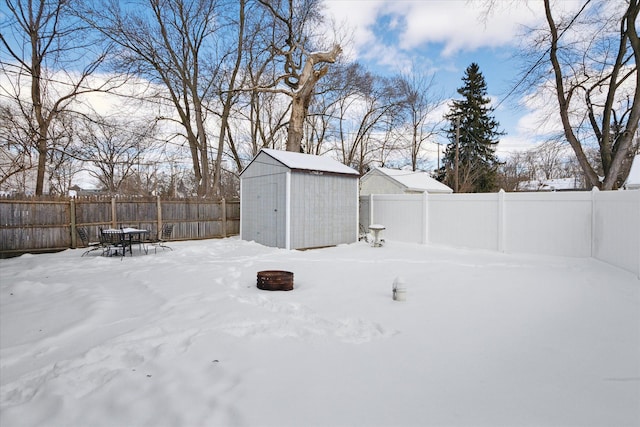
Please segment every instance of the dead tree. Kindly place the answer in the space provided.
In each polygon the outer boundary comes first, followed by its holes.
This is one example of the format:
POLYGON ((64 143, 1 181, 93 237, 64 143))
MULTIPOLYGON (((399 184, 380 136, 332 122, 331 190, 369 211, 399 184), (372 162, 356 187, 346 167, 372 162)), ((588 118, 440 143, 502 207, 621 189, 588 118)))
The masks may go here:
POLYGON ((93 55, 93 41, 88 38, 83 26, 71 13, 77 3, 70 0, 39 1, 15 0, 6 0, 6 19, 9 24, 0 31, 0 46, 6 50, 8 60, 0 59, 0 71, 9 78, 9 83, 0 90, 2 96, 10 100, 30 128, 27 144, 31 146, 37 155, 37 174, 35 186, 36 195, 43 194, 47 163, 57 143, 51 136, 53 127, 61 115, 76 108, 74 102, 84 94, 97 91, 107 92, 117 86, 109 79, 97 85, 91 81, 91 77, 104 60, 106 47, 93 55), (29 87, 29 96, 23 96, 23 87, 29 87))
POLYGON ((286 147, 287 151, 293 151, 300 152, 303 135, 303 131, 304 121, 308 113, 309 105, 313 97, 316 84, 328 71, 328 67, 327 63, 334 63, 341 50, 340 45, 336 45, 329 51, 312 53, 307 56, 304 67, 301 72, 297 83, 291 92, 292 102, 291 118, 289 124, 287 143, 286 147), (317 64, 325 64, 320 67, 316 69, 317 64))
POLYGON ((319 20, 318 1, 314 0, 306 0, 299 4, 294 4, 294 0, 289 0, 285 2, 275 2, 263 0, 259 2, 270 11, 274 19, 274 37, 271 48, 277 56, 284 58, 284 74, 277 77, 272 89, 265 89, 286 94, 292 98, 292 105, 286 147, 287 151, 300 152, 303 135, 304 122, 307 115, 310 103, 314 95, 317 82, 327 73, 329 64, 335 63, 342 50, 339 44, 334 44, 330 50, 309 52, 307 49, 308 39, 304 29, 315 21, 319 20), (277 44, 280 37, 285 38, 285 47, 277 44), (288 89, 277 88, 279 82, 284 82, 288 89))

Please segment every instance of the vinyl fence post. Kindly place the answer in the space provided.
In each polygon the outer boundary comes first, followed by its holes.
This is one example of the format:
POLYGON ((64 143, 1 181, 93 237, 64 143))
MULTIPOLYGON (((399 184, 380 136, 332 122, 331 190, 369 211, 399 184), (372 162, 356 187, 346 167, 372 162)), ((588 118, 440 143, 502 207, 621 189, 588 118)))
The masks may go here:
MULTIPOLYGON (((638 250, 637 259, 638 263, 637 264, 637 276, 640 281, 640 226, 638 226, 637 230, 638 247, 637 245, 638 250)), ((635 192, 636 197, 637 201, 637 205, 638 213, 640 213, 640 190, 635 192)))
POLYGON ((243 180, 241 177, 240 182, 240 190, 239 211, 239 233, 240 239, 243 239, 243 217, 244 219, 243 208, 244 204, 242 200, 243 200, 243 180))
POLYGON ((355 241, 358 242, 360 238, 360 229, 361 219, 360 215, 361 201, 361 197, 360 199, 358 188, 356 188, 356 214, 355 235, 355 241))
POLYGON ((429 225, 428 210, 429 199, 427 191, 424 191, 423 194, 422 204, 423 212, 423 228, 422 243, 427 244, 429 240, 429 225))
POLYGON ((598 233, 596 220, 597 202, 597 194, 599 190, 595 185, 590 193, 591 199, 591 225, 590 248, 590 256, 595 259, 597 255, 596 252, 595 241, 598 233))
POLYGON ((498 252, 505 252, 505 191, 501 188, 498 193, 498 235, 498 239, 497 246, 498 252))
POLYGON ((370 194, 369 197, 369 223, 368 225, 374 224, 374 194, 370 194))

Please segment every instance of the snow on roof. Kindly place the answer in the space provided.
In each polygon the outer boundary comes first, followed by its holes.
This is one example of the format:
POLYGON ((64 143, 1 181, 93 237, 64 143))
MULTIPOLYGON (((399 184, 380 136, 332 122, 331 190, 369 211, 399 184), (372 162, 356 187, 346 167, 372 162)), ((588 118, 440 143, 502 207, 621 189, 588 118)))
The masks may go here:
POLYGON ((390 177, 406 187, 408 190, 415 191, 440 192, 446 192, 451 193, 452 189, 446 185, 432 178, 428 173, 420 171, 411 171, 392 169, 378 167, 374 169, 390 177))
POLYGON ((262 148, 261 151, 277 160, 286 166, 291 169, 329 172, 333 173, 355 175, 360 175, 357 171, 335 160, 325 156, 319 156, 294 152, 262 148))
POLYGON ((518 188, 522 191, 556 191, 579 190, 584 189, 577 177, 572 178, 561 178, 541 180, 536 180, 526 181, 519 183, 518 188))

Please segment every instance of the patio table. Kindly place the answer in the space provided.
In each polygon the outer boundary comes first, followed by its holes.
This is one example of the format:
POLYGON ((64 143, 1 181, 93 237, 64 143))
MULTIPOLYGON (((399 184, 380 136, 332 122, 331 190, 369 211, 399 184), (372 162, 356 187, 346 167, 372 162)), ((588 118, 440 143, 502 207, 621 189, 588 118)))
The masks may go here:
MULTIPOLYGON (((144 242, 141 236, 149 233, 149 230, 133 228, 129 227, 124 227, 126 228, 114 229, 115 228, 101 230, 103 234, 115 235, 119 235, 119 242, 116 243, 117 245, 122 247, 122 253, 124 257, 128 246, 131 257, 133 254, 132 249, 132 245, 135 243, 139 244, 142 251, 144 242), (134 240, 134 236, 136 237, 134 240)), ((146 253, 146 247, 145 250, 146 253)), ((117 249, 116 252, 117 255, 117 249)))

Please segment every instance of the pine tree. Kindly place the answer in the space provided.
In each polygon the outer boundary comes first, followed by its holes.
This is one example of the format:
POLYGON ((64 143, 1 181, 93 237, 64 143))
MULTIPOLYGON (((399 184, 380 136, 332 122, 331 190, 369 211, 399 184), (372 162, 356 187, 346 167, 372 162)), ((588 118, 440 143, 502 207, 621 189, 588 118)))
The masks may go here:
POLYGON ((438 174, 441 180, 458 192, 491 192, 497 190, 497 178, 499 162, 495 154, 496 147, 503 132, 498 130, 499 124, 492 116, 494 109, 489 106, 490 100, 487 96, 487 89, 485 80, 476 63, 472 63, 466 70, 463 79, 464 85, 457 90, 462 99, 453 101, 450 111, 445 117, 450 123, 447 132, 448 138, 451 142, 447 146, 444 154, 443 165, 438 174))

